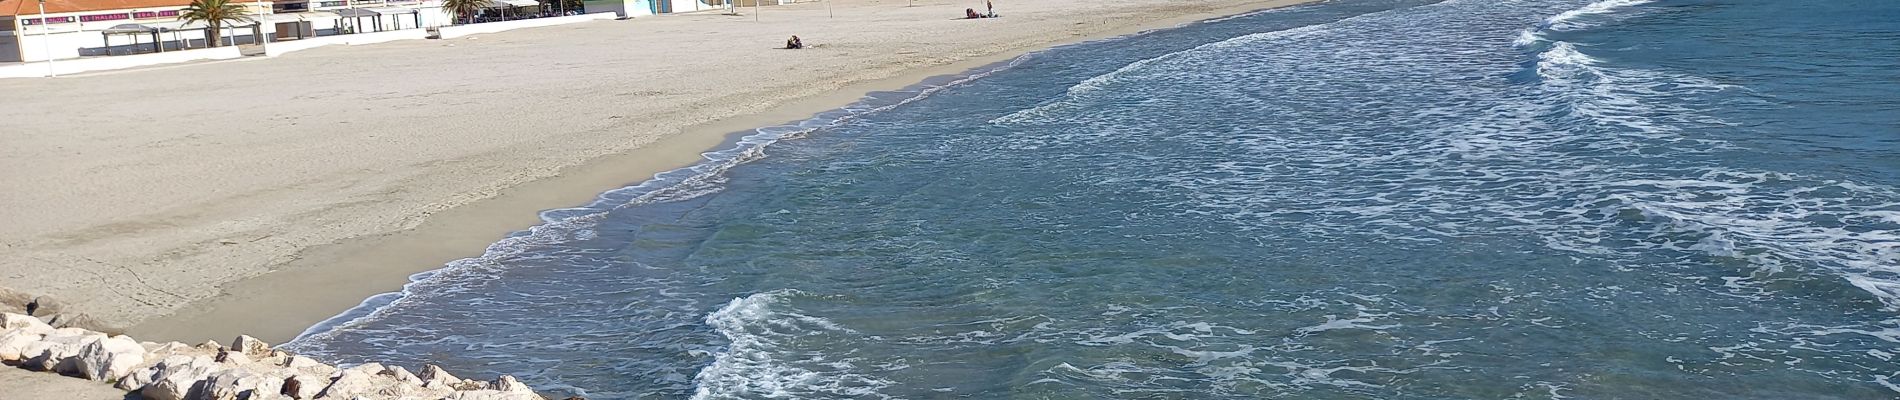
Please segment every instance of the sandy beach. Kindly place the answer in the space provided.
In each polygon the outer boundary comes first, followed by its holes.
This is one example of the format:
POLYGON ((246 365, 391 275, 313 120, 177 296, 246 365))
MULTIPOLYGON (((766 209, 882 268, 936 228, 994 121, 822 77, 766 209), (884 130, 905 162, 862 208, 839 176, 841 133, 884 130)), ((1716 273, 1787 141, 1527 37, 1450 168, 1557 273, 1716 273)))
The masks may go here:
POLYGON ((697 13, 523 30, 465 38, 322 48, 271 59, 249 59, 57 78, 0 80, 10 106, 0 111, 0 187, 0 286, 55 297, 145 340, 194 342, 246 333, 278 343, 374 294, 398 290, 409 275, 476 253, 509 232, 537 224, 536 211, 584 203, 598 194, 695 161, 734 132, 796 119, 847 104, 869 91, 894 89, 1051 46, 1303 2, 1299 0, 1130 0, 1000 3, 1001 19, 957 20, 970 1, 843 0, 765 8, 758 16, 697 13), (816 48, 798 51, 773 49, 794 33, 816 48))

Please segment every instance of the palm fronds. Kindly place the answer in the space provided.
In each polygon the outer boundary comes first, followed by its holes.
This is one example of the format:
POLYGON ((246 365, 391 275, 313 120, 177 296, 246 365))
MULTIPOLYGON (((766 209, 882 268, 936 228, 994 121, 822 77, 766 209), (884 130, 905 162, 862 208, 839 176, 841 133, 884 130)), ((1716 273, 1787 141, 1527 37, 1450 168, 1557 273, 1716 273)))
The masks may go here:
POLYGON ((190 5, 180 11, 178 19, 188 23, 193 22, 204 22, 207 26, 207 42, 212 47, 223 46, 220 31, 227 22, 236 23, 252 22, 251 13, 243 4, 227 0, 193 0, 190 5))
POLYGON ((442 7, 443 10, 461 18, 465 21, 472 19, 475 14, 482 9, 487 7, 491 4, 491 0, 443 0, 442 7))

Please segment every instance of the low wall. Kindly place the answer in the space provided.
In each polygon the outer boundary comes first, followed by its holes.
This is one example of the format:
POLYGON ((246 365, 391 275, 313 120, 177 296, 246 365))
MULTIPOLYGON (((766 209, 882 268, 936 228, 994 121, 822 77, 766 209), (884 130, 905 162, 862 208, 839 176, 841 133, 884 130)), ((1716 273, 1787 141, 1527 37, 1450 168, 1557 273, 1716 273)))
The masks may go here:
MULTIPOLYGON (((111 56, 58 60, 53 63, 51 72, 61 75, 74 74, 84 72, 122 69, 193 61, 235 59, 243 56, 237 46, 224 47, 121 56, 111 56)), ((49 74, 48 64, 42 61, 0 67, 0 78, 43 77, 49 74)))
POLYGON ((613 13, 595 13, 584 15, 496 22, 440 27, 439 31, 441 39, 450 39, 478 34, 492 33, 516 29, 559 25, 598 20, 611 20, 619 18, 613 13))
POLYGON ((358 45, 380 43, 398 40, 423 39, 427 37, 427 31, 423 29, 407 29, 391 31, 316 37, 297 40, 267 43, 265 47, 265 56, 274 57, 284 54, 323 46, 339 44, 348 45, 358 45))
POLYGON ((725 9, 724 5, 717 5, 699 0, 655 0, 658 1, 670 1, 671 13, 682 13, 725 9))

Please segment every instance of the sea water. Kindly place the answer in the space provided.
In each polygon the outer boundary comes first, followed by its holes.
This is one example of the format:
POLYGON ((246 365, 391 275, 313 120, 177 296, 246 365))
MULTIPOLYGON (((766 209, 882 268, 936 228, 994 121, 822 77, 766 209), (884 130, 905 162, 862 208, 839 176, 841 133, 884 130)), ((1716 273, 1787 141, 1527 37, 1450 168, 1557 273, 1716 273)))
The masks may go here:
POLYGON ((514 374, 543 391, 596 398, 752 399, 1435 398, 1623 398, 1890 399, 1900 395, 1900 39, 1900 2, 1723 0, 1336 0, 1043 51, 787 125, 759 129, 698 165, 604 194, 592 205, 543 213, 546 223, 498 242, 484 254, 417 277, 402 293, 382 296, 305 334, 290 347, 336 362, 437 363, 466 375, 514 374))

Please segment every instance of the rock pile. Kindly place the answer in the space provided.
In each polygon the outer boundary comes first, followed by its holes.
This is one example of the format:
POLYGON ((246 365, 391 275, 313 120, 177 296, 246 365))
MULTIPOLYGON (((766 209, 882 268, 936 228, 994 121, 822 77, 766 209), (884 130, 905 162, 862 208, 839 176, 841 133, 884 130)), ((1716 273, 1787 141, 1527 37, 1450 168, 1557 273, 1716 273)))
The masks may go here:
POLYGON ((416 374, 401 367, 373 363, 340 368, 278 350, 255 338, 240 336, 227 347, 211 341, 194 346, 176 342, 164 343, 139 342, 122 335, 112 335, 74 327, 56 328, 30 315, 0 313, 0 362, 32 370, 48 372, 109 383, 149 400, 379 399, 524 400, 545 400, 526 385, 506 374, 493 381, 460 379, 431 364, 416 374))
POLYGON ((76 312, 62 302, 49 296, 37 295, 13 290, 0 286, 0 313, 17 313, 36 317, 57 328, 75 327, 95 331, 116 333, 120 331, 88 315, 76 312))

